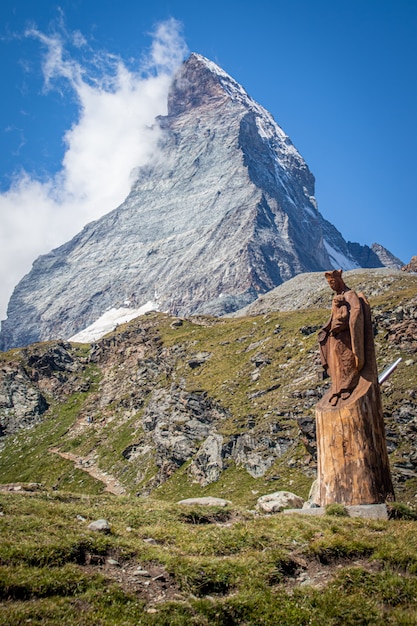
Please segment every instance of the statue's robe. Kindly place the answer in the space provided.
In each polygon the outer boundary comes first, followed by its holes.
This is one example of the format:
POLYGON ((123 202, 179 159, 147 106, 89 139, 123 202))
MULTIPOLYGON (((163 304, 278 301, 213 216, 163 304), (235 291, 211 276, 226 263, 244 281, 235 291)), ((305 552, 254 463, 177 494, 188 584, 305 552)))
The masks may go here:
POLYGON ((320 332, 319 337, 320 352, 322 364, 325 370, 330 376, 333 381, 328 395, 329 399, 338 398, 343 395, 347 396, 354 390, 358 383, 360 374, 365 362, 364 319, 364 314, 360 298, 353 290, 347 290, 341 294, 334 295, 330 319, 320 332))

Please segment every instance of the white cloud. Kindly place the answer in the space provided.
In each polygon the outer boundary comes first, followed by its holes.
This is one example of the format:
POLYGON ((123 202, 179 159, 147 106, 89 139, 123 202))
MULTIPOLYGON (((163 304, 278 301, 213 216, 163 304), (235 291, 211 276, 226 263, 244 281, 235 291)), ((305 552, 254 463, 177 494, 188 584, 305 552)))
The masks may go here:
POLYGON ((79 104, 79 118, 64 136, 66 148, 61 170, 58 174, 41 183, 24 172, 17 177, 8 191, 0 195, 0 211, 2 226, 0 234, 0 266, 1 270, 0 319, 5 319, 7 303, 13 288, 24 274, 30 270, 31 264, 36 257, 65 242, 89 222, 117 207, 128 195, 132 181, 132 172, 139 166, 144 165, 156 151, 159 133, 154 123, 155 116, 166 114, 167 96, 172 74, 184 58, 186 47, 181 35, 179 23, 172 19, 159 25, 153 35, 153 42, 149 54, 136 70, 129 69, 121 59, 108 53, 94 54, 88 50, 87 43, 80 33, 71 34, 72 40, 85 55, 82 62, 69 56, 65 47, 65 33, 50 35, 31 29, 26 35, 37 38, 46 49, 43 64, 45 90, 57 89, 64 83, 70 87, 79 104))

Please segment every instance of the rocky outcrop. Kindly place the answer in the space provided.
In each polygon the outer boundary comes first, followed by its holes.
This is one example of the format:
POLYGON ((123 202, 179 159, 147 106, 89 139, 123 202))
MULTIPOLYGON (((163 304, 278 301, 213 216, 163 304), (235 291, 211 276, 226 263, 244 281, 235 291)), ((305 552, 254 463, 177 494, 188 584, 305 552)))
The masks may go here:
POLYGON ((402 267, 402 271, 407 272, 417 273, 417 256, 413 256, 410 262, 402 267))
POLYGON ((249 474, 255 478, 263 476, 277 458, 282 457, 293 442, 285 437, 258 435, 245 433, 241 435, 223 436, 218 432, 221 427, 221 421, 229 415, 226 410, 207 396, 206 392, 196 392, 190 393, 174 385, 170 390, 159 390, 154 392, 149 399, 141 421, 142 426, 146 434, 137 445, 131 446, 123 452, 126 459, 138 461, 140 455, 147 459, 151 451, 158 470, 157 474, 152 480, 152 488, 163 482, 185 463, 190 460, 189 474, 192 481, 204 486, 218 480, 222 472, 232 460, 237 466, 243 466, 249 474))
POLYGON ((147 404, 142 420, 142 424, 145 432, 151 434, 149 439, 154 447, 156 464, 159 469, 161 481, 196 454, 200 447, 200 442, 212 437, 218 421, 225 416, 226 411, 214 403, 204 392, 189 393, 174 386, 168 392, 161 390, 154 393, 147 404))
POLYGON ((200 55, 192 54, 175 77, 168 99, 168 115, 157 120, 163 136, 159 151, 151 163, 139 170, 130 194, 121 206, 99 220, 88 225, 71 241, 36 260, 31 271, 14 290, 0 336, 0 350, 53 338, 69 338, 94 322, 110 309, 119 308, 126 299, 135 310, 152 301, 160 310, 182 316, 199 313, 219 315, 239 309, 296 274, 342 267, 346 269, 357 267, 361 247, 355 246, 355 257, 340 233, 319 213, 314 196, 314 177, 291 141, 266 110, 251 99, 241 86, 216 65, 200 55))
POLYGON ((219 479, 224 468, 223 457, 224 459, 223 448, 223 437, 219 434, 210 434, 200 447, 191 464, 190 469, 190 474, 193 480, 203 486, 215 482, 219 479))
POLYGON ((0 369, 0 437, 6 435, 12 434, 22 428, 27 428, 32 426, 39 421, 42 415, 48 409, 48 404, 45 398, 21 365, 14 363, 2 363, 0 369))
POLYGON ((11 358, 3 361, 0 365, 0 436, 16 432, 20 429, 30 427, 39 422, 42 416, 47 410, 52 399, 60 400, 75 391, 87 391, 90 382, 81 376, 85 366, 85 359, 76 356, 73 348, 69 343, 61 342, 47 344, 37 344, 22 350, 16 359, 11 358))
POLYGON ((386 340, 390 343, 394 345, 400 350, 414 356, 417 352, 417 296, 405 302, 399 304, 388 313, 377 306, 374 310, 374 321, 377 333, 383 333, 386 340))
MULTIPOLYGON (((401 260, 380 244, 374 242, 371 247, 372 252, 376 255, 383 266, 395 269, 401 269, 404 264, 401 260)), ((362 267, 366 267, 365 265, 362 267)))

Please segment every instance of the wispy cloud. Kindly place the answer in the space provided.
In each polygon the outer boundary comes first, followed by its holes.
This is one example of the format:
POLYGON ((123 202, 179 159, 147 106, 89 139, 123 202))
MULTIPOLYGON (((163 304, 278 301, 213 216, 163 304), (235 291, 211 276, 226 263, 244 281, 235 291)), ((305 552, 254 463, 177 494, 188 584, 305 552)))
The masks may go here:
POLYGON ((60 172, 46 180, 39 181, 24 172, 15 179, 9 190, 0 195, 0 212, 2 224, 0 235, 0 263, 1 273, 0 318, 4 319, 8 300, 13 288, 30 267, 35 258, 66 241, 87 223, 101 216, 119 205, 129 193, 135 168, 145 164, 156 151, 160 132, 154 123, 155 117, 166 113, 168 89, 174 72, 186 54, 186 46, 181 34, 181 24, 172 19, 158 25, 154 33, 149 53, 134 67, 118 57, 107 52, 94 53, 81 33, 67 33, 62 22, 59 32, 45 34, 33 27, 26 32, 26 36, 38 39, 44 51, 42 63, 45 90, 70 90, 78 105, 78 118, 63 137, 66 148, 60 172), (69 41, 80 52, 76 56, 68 54, 69 41))

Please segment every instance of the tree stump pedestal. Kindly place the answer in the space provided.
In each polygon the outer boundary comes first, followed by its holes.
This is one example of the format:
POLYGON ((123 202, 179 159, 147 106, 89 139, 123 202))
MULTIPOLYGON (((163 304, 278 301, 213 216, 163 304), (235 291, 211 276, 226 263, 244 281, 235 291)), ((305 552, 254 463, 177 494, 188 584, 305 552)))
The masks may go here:
POLYGON ((339 400, 336 406, 330 406, 328 394, 316 406, 317 449, 318 459, 318 505, 323 506, 335 503, 347 506, 377 504, 395 499, 394 495, 386 446, 385 431, 378 383, 371 382, 363 377, 348 400, 339 400))

